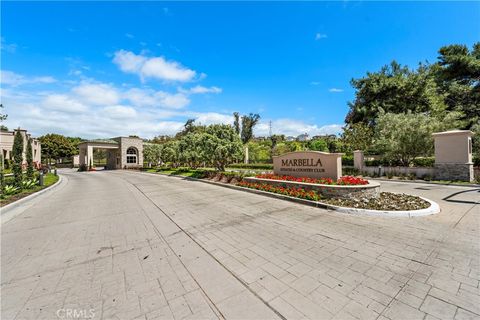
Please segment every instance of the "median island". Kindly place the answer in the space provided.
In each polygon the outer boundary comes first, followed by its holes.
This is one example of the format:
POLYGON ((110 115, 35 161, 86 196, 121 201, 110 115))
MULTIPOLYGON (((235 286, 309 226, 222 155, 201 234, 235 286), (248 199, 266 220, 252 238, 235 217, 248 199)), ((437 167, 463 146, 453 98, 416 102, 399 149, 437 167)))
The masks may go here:
POLYGON ((412 212, 432 208, 432 203, 420 197, 406 194, 399 194, 379 191, 380 185, 376 182, 367 180, 362 177, 348 176, 343 176, 336 180, 329 178, 318 178, 285 176, 268 173, 255 174, 243 172, 229 171, 217 171, 213 169, 205 169, 181 167, 177 168, 165 167, 145 169, 146 172, 166 175, 177 176, 202 180, 239 189, 247 189, 267 195, 271 194, 290 199, 300 199, 315 203, 319 206, 346 208, 357 210, 381 211, 385 215, 390 215, 395 216, 394 212, 412 212))

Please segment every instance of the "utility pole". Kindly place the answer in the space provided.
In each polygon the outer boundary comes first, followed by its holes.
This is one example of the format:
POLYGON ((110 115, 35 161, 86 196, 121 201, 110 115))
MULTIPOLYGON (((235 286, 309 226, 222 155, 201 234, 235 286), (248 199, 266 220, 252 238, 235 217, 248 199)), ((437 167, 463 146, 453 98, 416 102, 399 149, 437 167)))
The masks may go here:
POLYGON ((272 122, 270 119, 269 124, 269 135, 271 138, 272 134, 272 122))

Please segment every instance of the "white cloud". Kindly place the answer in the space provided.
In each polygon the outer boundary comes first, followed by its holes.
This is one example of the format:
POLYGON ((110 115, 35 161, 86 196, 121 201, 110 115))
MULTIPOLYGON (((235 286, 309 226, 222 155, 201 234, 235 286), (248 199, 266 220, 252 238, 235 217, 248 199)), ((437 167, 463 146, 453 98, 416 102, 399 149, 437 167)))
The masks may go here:
POLYGON ((126 99, 130 101, 133 105, 138 106, 154 106, 156 105, 158 101, 157 100, 154 96, 154 91, 152 90, 147 90, 135 88, 133 88, 125 92, 124 97, 126 99))
POLYGON ((325 34, 320 33, 316 33, 315 38, 315 40, 319 40, 327 38, 327 35, 325 34))
POLYGON ((113 62, 119 66, 121 70, 127 73, 140 73, 141 68, 147 59, 147 58, 141 55, 137 55, 132 52, 123 50, 118 50, 120 51, 115 52, 113 62))
POLYGON ((157 92, 156 94, 160 99, 160 105, 164 107, 177 109, 182 108, 189 104, 190 100, 183 94, 179 93, 175 94, 171 94, 163 92, 157 92))
POLYGON ((1 70, 0 72, 1 84, 3 85, 18 86, 28 84, 46 84, 53 83, 57 81, 56 79, 50 76, 26 76, 15 73, 11 71, 1 70))
POLYGON ((310 81, 310 84, 315 86, 320 85, 320 82, 316 81, 312 81, 311 83, 310 81))
POLYGON ((89 104, 100 105, 113 105, 117 104, 120 100, 120 95, 116 89, 112 86, 107 84, 99 83, 83 83, 78 86, 73 88, 72 90, 78 97, 82 101, 89 104))
MULTIPOLYGON (((202 112, 182 111, 157 105, 152 108, 136 105, 133 100, 122 96, 121 100, 129 101, 133 104, 128 103, 104 105, 88 104, 80 100, 78 96, 71 92, 63 94, 46 94, 29 90, 24 92, 16 90, 12 92, 4 89, 1 92, 2 102, 8 107, 5 111, 9 116, 5 123, 9 127, 24 127, 37 136, 53 131, 62 134, 87 138, 104 138, 134 134, 148 139, 160 134, 174 134, 180 130, 187 118, 195 118, 197 122, 207 125, 214 123, 232 124, 233 118, 231 114, 212 112, 202 112)), ((335 134, 341 132, 342 125, 336 124, 320 126, 290 119, 272 120, 273 133, 297 136, 306 132, 310 136, 322 134, 335 134)), ((256 136, 267 136, 269 132, 269 121, 266 119, 261 121, 254 131, 256 136)), ((146 90, 155 101, 157 92, 146 90)), ((130 95, 136 91, 129 90, 130 95)), ((146 104, 152 102, 147 100, 146 104)))
MULTIPOLYGON (((218 87, 207 87, 198 85, 188 88, 179 88, 177 92, 170 92, 148 88, 144 86, 131 88, 127 83, 122 86, 97 82, 93 78, 79 83, 64 81, 62 85, 69 86, 66 90, 63 86, 56 92, 57 87, 47 92, 43 88, 23 90, 19 87, 13 86, 2 88, 0 95, 2 102, 8 107, 5 111, 9 116, 5 124, 12 128, 20 126, 26 128, 35 135, 41 135, 52 131, 67 135, 89 138, 105 138, 133 134, 148 138, 161 134, 174 134, 180 130, 187 119, 195 118, 197 122, 207 125, 214 123, 233 124, 233 117, 231 113, 213 112, 196 112, 185 109, 190 103, 190 99, 194 94, 219 93, 223 90, 218 87)), ((276 133, 296 136, 305 132, 310 135, 336 133, 341 132, 341 125, 320 126, 290 119, 272 119, 273 132, 276 133)), ((6 78, 8 83, 17 84, 35 80, 44 83, 53 81, 47 77, 27 77, 10 72, 2 73, 2 79, 6 78)), ((142 56, 125 54, 123 67, 129 70, 139 70, 143 67, 142 56)), ((266 136, 269 132, 268 121, 264 120, 255 129, 256 136, 266 136)))
POLYGON ((178 63, 174 61, 167 61, 162 57, 154 57, 156 58, 151 58, 146 61, 141 70, 143 76, 155 78, 163 80, 174 81, 179 81, 183 82, 192 80, 195 76, 196 72, 182 66, 178 63))
POLYGON ((224 124, 232 124, 233 122, 233 117, 230 113, 230 115, 213 112, 208 112, 206 113, 192 113, 186 114, 190 117, 191 117, 195 118, 196 122, 204 125, 215 124, 223 123, 224 124))
POLYGON ((110 106, 103 108, 103 111, 107 113, 109 117, 117 119, 130 119, 135 118, 137 114, 136 110, 131 107, 124 106, 120 105, 115 105, 117 106, 110 106))
POLYGON ((343 89, 335 88, 331 88, 330 87, 329 92, 335 93, 339 93, 344 91, 343 89))
MULTIPOLYGON (((174 121, 167 118, 174 116, 161 112, 155 112, 143 111, 127 105, 115 105, 102 107, 90 106, 87 111, 77 113, 73 117, 70 109, 60 108, 58 104, 51 104, 47 107, 44 103, 42 95, 30 93, 29 98, 17 99, 15 95, 3 96, 2 90, 2 101, 7 107, 5 111, 10 115, 4 124, 11 128, 20 127, 25 128, 35 136, 39 136, 51 132, 72 136, 78 136, 86 138, 105 138, 135 134, 148 139, 160 134, 174 134, 181 129, 185 120, 174 121)), ((52 97, 47 102, 64 102, 76 105, 71 100, 75 98, 59 97, 52 97)))
POLYGON ((179 63, 175 61, 168 61, 163 57, 147 57, 142 54, 138 55, 130 51, 123 50, 115 51, 113 62, 118 65, 121 70, 128 73, 133 73, 139 75, 142 80, 149 78, 153 78, 166 81, 173 81, 186 82, 194 80, 197 74, 194 70, 189 69, 183 66, 179 63))
POLYGON ((222 92, 222 89, 218 87, 214 86, 210 87, 206 87, 198 85, 189 89, 179 89, 180 92, 188 94, 199 94, 212 93, 217 94, 222 92))
POLYGON ((15 53, 18 46, 17 44, 13 43, 8 43, 6 42, 4 37, 1 37, 0 40, 0 49, 9 53, 15 53))
POLYGON ((88 110, 87 106, 71 98, 66 95, 60 94, 51 94, 46 97, 42 102, 42 104, 46 109, 60 111, 70 113, 80 113, 84 112, 88 110))
POLYGON ((143 89, 134 88, 129 90, 125 93, 124 98, 128 100, 133 104, 137 106, 163 107, 175 109, 180 109, 188 105, 190 101, 186 95, 182 93, 174 93, 174 94, 162 91, 158 91, 143 89))
POLYGON ((125 33, 125 35, 126 37, 131 39, 134 38, 134 35, 133 35, 129 33, 125 33))
MULTIPOLYGON (((332 134, 336 134, 342 132, 342 124, 334 124, 322 126, 319 126, 315 124, 309 124, 299 120, 287 119, 277 119, 272 121, 272 130, 274 134, 284 134, 288 136, 297 136, 301 134, 307 133, 310 137, 316 135, 332 134)), ((254 128, 255 135, 260 136, 268 136, 269 132, 269 121, 262 121, 254 128)))

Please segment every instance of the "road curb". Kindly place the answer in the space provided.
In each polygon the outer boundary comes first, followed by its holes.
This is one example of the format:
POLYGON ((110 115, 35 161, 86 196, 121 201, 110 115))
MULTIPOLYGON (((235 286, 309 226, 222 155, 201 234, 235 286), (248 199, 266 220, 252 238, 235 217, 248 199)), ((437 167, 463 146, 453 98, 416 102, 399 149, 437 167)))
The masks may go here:
POLYGON ((1 214, 0 212, 1 223, 7 222, 12 218, 21 212, 23 212, 22 208, 27 208, 31 201, 46 193, 57 189, 60 185, 65 183, 63 177, 59 173, 59 179, 56 183, 41 190, 18 200, 5 206, 0 208, 1 214))
POLYGON ((314 207, 340 212, 345 214, 356 215, 382 217, 403 217, 407 218, 420 217, 435 214, 441 212, 440 207, 436 202, 420 196, 417 196, 430 203, 430 207, 424 209, 404 211, 376 210, 344 207, 336 206, 315 201, 292 197, 285 195, 272 193, 260 190, 252 189, 208 180, 189 177, 170 175, 165 175, 146 172, 141 173, 152 175, 178 178, 186 180, 196 181, 223 187, 246 192, 262 195, 273 198, 281 199, 314 207))

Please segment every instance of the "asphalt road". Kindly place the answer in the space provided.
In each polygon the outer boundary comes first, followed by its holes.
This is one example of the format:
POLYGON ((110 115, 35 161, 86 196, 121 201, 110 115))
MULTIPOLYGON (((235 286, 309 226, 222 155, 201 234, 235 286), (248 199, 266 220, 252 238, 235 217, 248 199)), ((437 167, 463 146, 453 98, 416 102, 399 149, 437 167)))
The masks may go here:
POLYGON ((438 202, 443 210, 437 215, 414 218, 385 218, 352 216, 199 182, 177 178, 123 171, 83 172, 62 171, 63 184, 39 197, 10 220, 1 222, 1 319, 211 319, 215 318, 250 319, 470 319, 480 318, 480 291, 479 190, 472 188, 382 181, 382 190, 417 194, 438 202))

